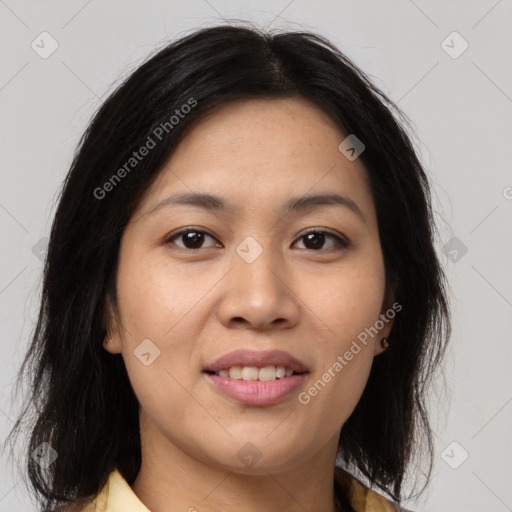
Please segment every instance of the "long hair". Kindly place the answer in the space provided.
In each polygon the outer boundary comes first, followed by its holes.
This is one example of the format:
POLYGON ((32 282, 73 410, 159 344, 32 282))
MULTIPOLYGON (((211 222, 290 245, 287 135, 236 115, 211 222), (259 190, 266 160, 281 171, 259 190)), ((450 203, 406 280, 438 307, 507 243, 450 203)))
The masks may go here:
MULTIPOLYGON (((111 357, 101 346, 106 334, 105 314, 108 303, 117 311, 116 276, 121 236, 140 199, 158 175, 186 131, 213 109, 238 99, 302 97, 324 110, 345 133, 353 133, 366 144, 360 158, 369 173, 385 266, 386 281, 404 310, 397 316, 389 339, 390 348, 374 360, 363 396, 341 430, 338 450, 346 468, 361 474, 399 503, 413 452, 423 449, 432 469, 432 434, 425 402, 428 385, 441 360, 451 331, 445 277, 435 251, 435 225, 432 211, 429 182, 406 131, 407 117, 369 79, 362 71, 324 37, 307 32, 268 32, 248 26, 223 25, 197 30, 161 48, 119 85, 99 108, 80 141, 63 185, 51 230, 44 270, 39 317, 17 379, 30 378, 30 394, 9 436, 18 436, 20 425, 33 413, 25 469, 31 486, 44 510, 53 511, 63 504, 81 501, 96 495, 116 466, 131 485, 142 464, 137 401, 121 357, 111 357), (45 442, 59 455, 48 467, 35 462, 31 454, 45 442), (151 134, 156 146, 129 170, 125 165, 151 134)), ((340 484, 344 477, 337 471, 336 483, 340 484)))

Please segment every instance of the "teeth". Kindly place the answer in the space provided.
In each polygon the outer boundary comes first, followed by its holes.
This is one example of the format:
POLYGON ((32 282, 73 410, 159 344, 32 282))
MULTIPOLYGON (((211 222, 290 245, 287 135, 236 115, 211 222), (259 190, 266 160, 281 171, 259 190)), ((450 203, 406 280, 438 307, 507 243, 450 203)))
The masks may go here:
POLYGON ((234 379, 248 381, 270 381, 290 376, 293 374, 293 370, 279 366, 278 367, 272 366, 268 366, 260 368, 247 366, 242 367, 238 366, 234 366, 226 370, 221 370, 216 374, 222 377, 228 377, 234 379))
POLYGON ((258 380, 259 378, 259 370, 255 367, 243 367, 241 370, 241 376, 243 380, 248 381, 258 380))
POLYGON ((242 368, 240 367, 233 367, 228 370, 228 376, 231 378, 238 379, 242 379, 242 368))
MULTIPOLYGON (((277 378, 281 378, 285 377, 286 373, 286 369, 283 367, 277 367, 276 369, 275 367, 276 376, 277 378)), ((290 375, 294 372, 290 370, 290 375)))
POLYGON ((258 373, 258 377, 260 381, 268 381, 275 380, 277 377, 277 369, 273 366, 268 366, 266 367, 259 369, 258 373))

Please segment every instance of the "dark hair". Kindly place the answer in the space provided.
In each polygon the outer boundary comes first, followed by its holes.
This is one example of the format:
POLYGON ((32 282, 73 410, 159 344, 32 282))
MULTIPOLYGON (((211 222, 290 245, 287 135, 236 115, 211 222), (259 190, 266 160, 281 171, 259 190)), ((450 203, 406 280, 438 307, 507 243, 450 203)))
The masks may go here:
POLYGON ((121 235, 143 195, 159 173, 186 131, 213 109, 238 99, 302 97, 311 101, 328 114, 345 133, 356 135, 366 146, 360 157, 368 172, 376 209, 387 284, 403 310, 395 319, 387 350, 374 360, 369 379, 359 403, 341 430, 338 450, 346 470, 336 469, 336 488, 347 480, 345 470, 359 473, 398 502, 402 501, 403 483, 415 451, 425 446, 429 461, 428 478, 432 469, 433 441, 426 408, 427 389, 442 358, 451 332, 445 277, 434 247, 435 230, 428 179, 402 124, 410 126, 405 115, 354 64, 326 39, 308 32, 269 32, 246 26, 224 25, 195 31, 159 50, 124 81, 101 106, 81 139, 63 187, 51 231, 44 272, 39 318, 17 380, 30 371, 30 395, 9 437, 15 433, 30 410, 37 410, 30 432, 25 469, 40 503, 47 510, 95 495, 106 482, 110 472, 116 467, 130 484, 135 480, 141 464, 138 404, 121 357, 113 357, 104 350, 106 305, 111 304, 117 314, 116 275, 121 235), (131 172, 119 173, 121 166, 156 132, 162 137, 131 172), (42 443, 48 441, 59 457, 45 470, 29 456, 42 443))

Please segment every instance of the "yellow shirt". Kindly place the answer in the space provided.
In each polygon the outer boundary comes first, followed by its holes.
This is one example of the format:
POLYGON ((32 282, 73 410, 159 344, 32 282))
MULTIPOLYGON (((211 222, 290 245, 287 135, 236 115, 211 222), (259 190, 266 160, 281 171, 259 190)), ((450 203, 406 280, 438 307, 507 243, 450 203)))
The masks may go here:
MULTIPOLYGON (((141 502, 118 470, 112 471, 106 484, 93 501, 82 512, 150 512, 148 508, 141 502)), ((366 487, 357 479, 353 477, 352 482, 353 494, 351 504, 357 512, 408 512, 399 508, 382 496, 366 487)))

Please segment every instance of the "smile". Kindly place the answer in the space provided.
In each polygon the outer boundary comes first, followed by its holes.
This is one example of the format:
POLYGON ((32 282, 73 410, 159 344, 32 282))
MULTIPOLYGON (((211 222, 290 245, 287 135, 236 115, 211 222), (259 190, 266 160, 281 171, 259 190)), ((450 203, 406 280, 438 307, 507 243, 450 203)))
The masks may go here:
MULTIPOLYGON (((267 406, 276 404, 284 400, 288 397, 307 380, 309 373, 294 374, 271 380, 247 380, 222 376, 213 373, 203 372, 206 378, 216 391, 235 400, 236 402, 247 405, 262 406, 267 406)), ((253 369, 249 367, 247 370, 253 373, 253 369)))

